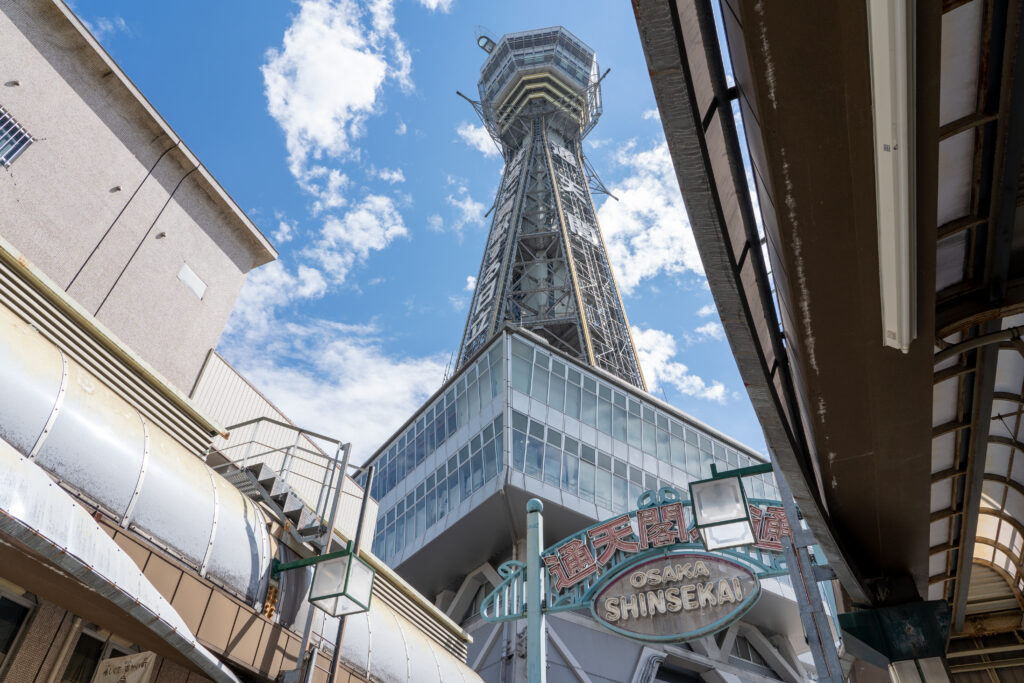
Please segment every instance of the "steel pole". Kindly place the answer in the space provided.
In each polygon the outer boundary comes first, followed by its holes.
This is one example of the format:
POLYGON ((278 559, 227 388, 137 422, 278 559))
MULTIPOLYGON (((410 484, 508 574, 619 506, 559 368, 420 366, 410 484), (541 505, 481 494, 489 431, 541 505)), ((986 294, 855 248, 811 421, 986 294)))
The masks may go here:
MULTIPOLYGON (((368 469, 355 535, 352 552, 354 556, 358 557, 367 504, 370 496, 370 491, 373 483, 375 466, 371 465, 368 469)), ((327 683, 334 683, 339 663, 346 619, 344 615, 339 618, 337 635, 327 683)), ((344 476, 341 481, 344 482, 344 476)))
POLYGON ((807 549, 814 541, 809 531, 803 529, 800 524, 795 501, 781 471, 776 469, 775 474, 781 498, 792 532, 792 541, 788 538, 782 538, 783 548, 802 623, 818 676, 818 681, 832 683, 843 683, 845 679, 826 612, 823 607, 821 595, 807 549))
MULTIPOLYGON (((340 484, 338 485, 326 529, 321 539, 321 549, 319 555, 330 553, 330 546, 333 539, 333 530, 339 508, 345 473, 348 466, 351 444, 344 444, 343 449, 343 458, 340 471, 340 484)), ((313 616, 315 607, 308 602, 308 607, 304 630, 300 648, 300 652, 304 654, 308 646, 313 616)), ((336 474, 332 471, 332 477, 336 474)))
POLYGON ((526 594, 527 636, 527 673, 528 683, 546 683, 546 638, 545 619, 543 611, 543 589, 544 579, 540 556, 542 551, 543 533, 542 502, 534 498, 527 502, 527 525, 526 594))

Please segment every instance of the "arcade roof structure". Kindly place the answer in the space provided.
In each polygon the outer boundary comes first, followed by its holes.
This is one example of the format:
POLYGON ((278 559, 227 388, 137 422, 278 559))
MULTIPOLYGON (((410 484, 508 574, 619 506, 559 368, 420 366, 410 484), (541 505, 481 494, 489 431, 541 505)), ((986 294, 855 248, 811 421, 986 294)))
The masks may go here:
POLYGON ((949 665, 957 679, 1004 674, 1024 664, 1022 549, 1024 538, 1024 437, 1021 433, 1024 380, 1024 223, 1021 164, 1024 147, 1024 85, 1017 69, 1021 53, 1020 4, 978 0, 916 3, 882 34, 871 3, 820 2, 809 5, 722 0, 719 16, 709 0, 644 0, 633 5, 675 169, 718 310, 771 451, 854 605, 883 606, 938 599, 948 601, 952 615, 949 665), (903 126, 902 146, 886 147, 878 131, 887 120, 903 126), (894 323, 890 315, 903 300, 905 318, 894 323))

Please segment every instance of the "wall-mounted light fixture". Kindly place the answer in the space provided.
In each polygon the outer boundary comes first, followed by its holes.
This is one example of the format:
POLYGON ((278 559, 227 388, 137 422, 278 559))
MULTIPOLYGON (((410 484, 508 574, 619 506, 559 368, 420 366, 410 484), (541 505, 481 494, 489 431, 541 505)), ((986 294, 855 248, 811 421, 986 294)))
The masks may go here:
POLYGON ((913 60, 914 50, 913 11, 914 0, 867 0, 867 10, 874 132, 874 148, 878 250, 883 344, 907 352, 910 344, 917 336, 916 305, 916 220, 914 202, 913 60))

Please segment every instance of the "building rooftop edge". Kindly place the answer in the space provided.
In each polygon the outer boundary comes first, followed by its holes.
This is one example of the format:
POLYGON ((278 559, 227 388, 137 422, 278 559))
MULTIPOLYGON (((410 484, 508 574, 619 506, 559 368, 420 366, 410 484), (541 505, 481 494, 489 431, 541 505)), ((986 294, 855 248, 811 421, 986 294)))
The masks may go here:
POLYGON ((111 331, 67 294, 5 239, 0 236, 0 259, 8 263, 57 307, 65 312, 100 344, 122 360, 199 424, 209 434, 225 435, 224 428, 205 414, 187 397, 144 360, 136 354, 111 331))
POLYGON ((216 198, 220 200, 229 211, 234 216, 256 246, 258 254, 253 263, 253 268, 276 260, 278 253, 272 244, 195 155, 113 59, 63 0, 50 0, 58 10, 80 34, 86 43, 108 67, 112 73, 133 96, 152 119, 176 145, 184 155, 195 167, 216 198))

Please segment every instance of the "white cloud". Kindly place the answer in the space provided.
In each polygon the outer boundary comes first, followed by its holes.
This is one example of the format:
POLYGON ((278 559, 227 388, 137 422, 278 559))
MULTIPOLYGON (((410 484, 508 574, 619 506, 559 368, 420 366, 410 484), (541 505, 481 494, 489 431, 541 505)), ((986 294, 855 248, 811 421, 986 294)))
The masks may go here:
POLYGON ((296 301, 319 298, 327 291, 327 283, 319 270, 300 264, 295 273, 288 272, 280 261, 274 261, 249 273, 229 320, 225 334, 251 341, 259 339, 273 331, 276 309, 296 301))
POLYGON ((658 109, 654 108, 655 109, 645 110, 642 114, 642 118, 645 120, 653 120, 660 121, 660 113, 658 109))
POLYGON ((726 387, 718 381, 707 382, 699 376, 691 373, 686 365, 675 360, 677 349, 676 341, 671 334, 657 329, 643 329, 633 326, 631 329, 639 360, 649 391, 653 394, 662 386, 667 384, 686 395, 726 404, 726 387))
POLYGON ((125 20, 119 16, 110 18, 106 17, 99 17, 91 21, 82 20, 86 27, 98 41, 101 41, 109 36, 119 33, 125 33, 130 34, 131 32, 125 20))
POLYGON ((700 317, 707 317, 713 315, 717 313, 716 307, 712 304, 707 304, 698 309, 697 314, 700 317))
POLYGON ((375 325, 345 325, 319 320, 304 323, 278 323, 255 343, 241 336, 228 336, 219 350, 240 372, 297 424, 305 428, 353 443, 353 463, 361 463, 441 385, 448 355, 441 353, 418 357, 392 354, 384 349, 385 337, 375 325))
POLYGON ((715 321, 711 321, 696 328, 696 333, 702 337, 721 341, 725 339, 724 330, 721 324, 715 321))
POLYGON ((337 169, 331 169, 321 166, 315 166, 299 183, 305 190, 317 198, 311 208, 312 215, 316 216, 326 211, 342 207, 347 203, 344 193, 350 185, 349 177, 337 169))
POLYGON ((615 158, 617 164, 631 173, 609 188, 619 201, 608 198, 599 209, 599 218, 619 287, 624 294, 631 294, 641 282, 661 274, 682 275, 688 272, 703 276, 703 269, 666 144, 662 143, 648 150, 637 151, 633 142, 620 149, 615 158))
POLYGON ((384 168, 375 170, 376 176, 382 180, 391 184, 402 183, 406 180, 402 169, 391 169, 384 168))
POLYGON ((450 12, 453 0, 419 0, 419 4, 433 12, 439 11, 443 13, 447 13, 450 12))
POLYGON ((262 70, 269 111, 285 133, 291 171, 299 179, 305 178, 310 159, 320 160, 325 156, 339 158, 353 153, 352 142, 363 135, 366 118, 377 111, 377 97, 386 79, 393 78, 405 89, 411 89, 411 57, 394 29, 393 7, 390 0, 375 0, 369 7, 369 25, 363 10, 352 0, 302 0, 298 13, 285 33, 281 47, 268 50, 262 70))
POLYGON ((467 303, 465 297, 453 296, 449 296, 448 300, 450 304, 455 311, 462 311, 465 307, 467 303))
POLYGON ((279 223, 278 227, 272 234, 272 238, 276 243, 281 244, 287 243, 294 238, 297 226, 294 222, 289 222, 281 215, 277 216, 279 223))
POLYGON ((450 228, 460 236, 464 227, 468 225, 482 226, 484 222, 484 216, 485 206, 471 197, 466 186, 460 185, 453 194, 448 194, 445 202, 456 209, 454 220, 450 223, 450 228))
POLYGON ((475 290, 477 278, 471 275, 466 277, 465 291, 471 292, 475 290))
POLYGON ((499 149, 485 128, 481 125, 474 125, 463 121, 457 128, 457 134, 466 144, 482 153, 487 157, 499 156, 499 149))
POLYGON ((444 224, 443 220, 441 216, 437 214, 431 214, 427 219, 428 227, 431 231, 438 232, 442 232, 444 228, 444 224))
POLYGON ((400 214, 391 198, 383 195, 367 195, 363 200, 340 217, 329 216, 325 219, 319 239, 303 251, 304 256, 314 259, 335 283, 343 282, 354 264, 365 260, 371 251, 382 250, 396 239, 408 235, 408 231, 400 214))
POLYGON ((407 126, 405 122, 399 120, 399 123, 395 130, 395 135, 402 136, 407 133, 407 126))

